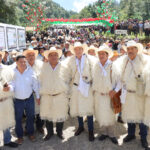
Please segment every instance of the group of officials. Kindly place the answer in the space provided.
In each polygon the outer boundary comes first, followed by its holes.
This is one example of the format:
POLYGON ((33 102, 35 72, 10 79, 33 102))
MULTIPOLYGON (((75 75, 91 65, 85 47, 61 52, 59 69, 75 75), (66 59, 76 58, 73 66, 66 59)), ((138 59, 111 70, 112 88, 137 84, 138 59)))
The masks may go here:
POLYGON ((116 115, 113 108, 111 102, 116 93, 121 90, 121 95, 120 97, 122 105, 121 114, 123 122, 128 124, 128 133, 123 142, 129 142, 135 139, 135 134, 136 124, 139 124, 140 131, 141 143, 143 148, 148 148, 147 136, 150 123, 150 57, 144 54, 142 45, 133 41, 128 41, 126 44, 126 49, 125 53, 114 61, 109 60, 114 52, 105 44, 101 45, 98 49, 91 45, 90 49, 86 44, 76 42, 68 48, 72 55, 61 61, 62 51, 53 46, 48 50, 44 51, 43 55, 46 61, 44 62, 36 59, 38 55, 38 51, 32 49, 28 49, 23 52, 23 54, 17 56, 14 64, 10 66, 2 65, 1 62, 4 54, 1 50, 0 55, 0 130, 4 130, 4 142, 5 146, 16 147, 23 143, 24 130, 22 124, 22 119, 25 111, 26 121, 25 132, 31 141, 35 142, 34 129, 34 120, 36 115, 41 123, 41 130, 44 123, 45 122, 47 133, 43 140, 48 141, 54 134, 53 126, 55 122, 57 135, 61 139, 63 139, 63 126, 68 117, 68 113, 72 117, 77 117, 78 121, 78 128, 75 133, 75 136, 79 136, 84 130, 84 121, 83 117, 87 116, 87 121, 89 137, 89 141, 94 141, 94 128, 93 117, 95 118, 102 130, 99 140, 102 141, 108 138, 115 144, 119 144, 115 134, 115 129, 116 115), (11 142, 11 135, 9 129, 14 126, 17 138, 17 143, 11 142), (88 55, 88 50, 93 50, 97 56, 92 56, 88 55))

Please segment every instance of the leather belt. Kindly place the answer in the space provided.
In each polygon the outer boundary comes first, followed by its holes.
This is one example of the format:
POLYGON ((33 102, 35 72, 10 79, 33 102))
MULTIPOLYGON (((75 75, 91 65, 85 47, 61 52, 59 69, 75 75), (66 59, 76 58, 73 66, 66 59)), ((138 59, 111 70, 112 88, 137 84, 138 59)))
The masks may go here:
POLYGON ((74 83, 73 84, 73 85, 78 86, 78 84, 74 83))
POLYGON ((136 91, 131 90, 127 90, 128 93, 136 93, 136 91))
POLYGON ((0 99, 0 102, 2 102, 6 100, 8 98, 2 98, 4 99, 0 99))
POLYGON ((110 94, 106 93, 100 93, 102 97, 103 96, 108 96, 110 94))
POLYGON ((59 94, 48 94, 51 96, 57 96, 61 94, 62 93, 57 93, 59 94))
POLYGON ((29 98, 23 99, 14 98, 16 99, 14 100, 21 101, 28 101, 33 95, 33 93, 32 93, 29 98))

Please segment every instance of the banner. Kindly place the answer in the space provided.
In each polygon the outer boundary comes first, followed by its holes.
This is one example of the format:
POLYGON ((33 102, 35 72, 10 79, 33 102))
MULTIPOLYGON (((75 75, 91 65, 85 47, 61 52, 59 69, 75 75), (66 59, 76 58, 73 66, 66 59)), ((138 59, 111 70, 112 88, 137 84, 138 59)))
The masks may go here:
POLYGON ((115 34, 120 35, 127 35, 127 33, 128 35, 127 30, 115 30, 115 34))
POLYGON ((17 40, 16 29, 15 28, 7 27, 6 30, 7 28, 6 32, 7 30, 7 39, 8 49, 18 48, 17 47, 17 40))
POLYGON ((8 51, 12 51, 13 49, 17 50, 21 50, 26 48, 26 34, 25 27, 17 26, 8 24, 0 23, 0 50, 4 50, 4 49, 8 51))
POLYGON ((5 32, 4 27, 0 26, 0 50, 2 50, 6 48, 5 37, 5 32))
POLYGON ((21 49, 21 47, 26 47, 26 35, 25 30, 21 29, 18 29, 18 45, 21 49))
POLYGON ((109 27, 113 26, 114 20, 103 18, 91 18, 75 19, 62 19, 64 18, 58 19, 52 19, 46 18, 48 19, 44 19, 43 18, 42 23, 44 23, 48 22, 49 24, 56 25, 98 25, 109 26, 109 27))

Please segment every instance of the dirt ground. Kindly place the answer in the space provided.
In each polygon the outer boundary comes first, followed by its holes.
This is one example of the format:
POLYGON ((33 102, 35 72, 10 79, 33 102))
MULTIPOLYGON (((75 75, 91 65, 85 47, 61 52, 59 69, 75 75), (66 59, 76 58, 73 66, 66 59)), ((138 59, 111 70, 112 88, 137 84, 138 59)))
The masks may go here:
MULTIPOLYGON (((75 130, 77 126, 77 119, 69 119, 69 120, 65 122, 64 131, 63 131, 65 140, 61 141, 55 134, 49 141, 45 142, 43 139, 43 136, 36 132, 35 134, 36 138, 36 142, 33 143, 29 141, 30 140, 26 137, 24 137, 24 144, 13 150, 143 150, 143 148, 141 146, 139 134, 139 129, 137 125, 136 134, 136 139, 129 143, 124 143, 123 145, 123 139, 126 135, 127 133, 126 128, 127 130, 126 125, 125 125, 118 123, 117 122, 115 127, 116 129, 116 134, 118 138, 119 144, 119 146, 112 144, 112 143, 109 139, 105 139, 107 140, 100 142, 98 139, 99 134, 100 136, 100 130, 98 125, 96 121, 95 124, 95 137, 96 137, 94 142, 89 142, 88 139, 87 124, 85 121, 85 128, 86 128, 85 132, 80 135, 81 136, 75 137, 74 134, 75 130)), ((0 147, 1 150, 9 150, 13 148, 6 147, 0 147)), ((12 140, 16 140, 13 128, 12 130, 12 136, 13 134, 12 140)), ((3 142, 2 141, 3 137, 2 133, 0 133, 1 145, 2 146, 3 142)), ((150 144, 150 131, 149 133, 148 140, 150 144)))

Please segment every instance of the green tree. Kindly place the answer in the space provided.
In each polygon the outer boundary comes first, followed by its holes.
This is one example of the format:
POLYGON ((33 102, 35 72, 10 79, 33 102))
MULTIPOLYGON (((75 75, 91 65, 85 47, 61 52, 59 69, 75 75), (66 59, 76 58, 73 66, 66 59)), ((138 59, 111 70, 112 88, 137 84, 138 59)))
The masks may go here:
POLYGON ((130 18, 134 18, 134 14, 135 14, 134 10, 134 6, 133 1, 130 1, 129 3, 128 16, 130 18))
POLYGON ((135 18, 142 20, 145 19, 150 19, 150 10, 149 5, 150 7, 150 1, 148 0, 121 0, 120 3, 120 7, 119 7, 120 9, 118 11, 119 15, 119 19, 124 20, 130 18, 136 19, 135 18))
POLYGON ((8 2, 5 0, 0 0, 0 22, 2 23, 13 24, 17 24, 18 23, 16 11, 16 4, 12 2, 8 2))

